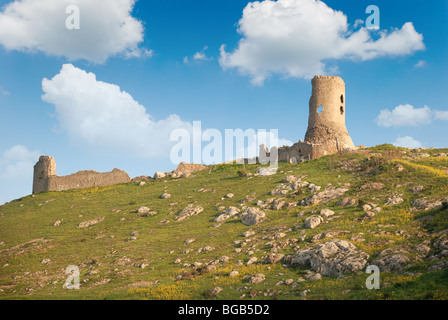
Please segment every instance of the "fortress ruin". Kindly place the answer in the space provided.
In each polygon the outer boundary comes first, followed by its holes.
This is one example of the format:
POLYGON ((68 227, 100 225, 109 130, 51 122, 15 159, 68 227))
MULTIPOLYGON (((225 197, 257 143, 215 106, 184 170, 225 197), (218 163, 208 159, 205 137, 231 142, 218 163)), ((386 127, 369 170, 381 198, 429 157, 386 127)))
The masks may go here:
MULTIPOLYGON (((355 147, 349 135, 345 125, 346 102, 345 93, 345 84, 342 78, 334 76, 317 76, 312 79, 312 93, 309 103, 309 110, 308 127, 305 137, 305 141, 301 140, 290 147, 286 146, 277 148, 279 161, 285 161, 289 163, 295 163, 337 153, 346 150, 353 150, 355 147)), ((82 171, 66 176, 56 176, 56 164, 54 158, 42 155, 34 167, 33 194, 46 191, 55 191, 111 185, 143 180, 150 177, 143 176, 131 179, 127 173, 116 168, 112 172, 101 173, 94 171, 82 171)), ((181 163, 178 168, 168 175, 174 178, 185 177, 194 172, 204 170, 205 165, 181 163)), ((260 145, 260 156, 265 155, 269 158, 270 154, 265 145, 260 145)))
MULTIPOLYGON (((342 151, 356 149, 349 135, 345 123, 346 103, 345 92, 345 84, 342 78, 335 76, 323 76, 317 75, 312 80, 312 95, 309 102, 309 109, 308 128, 306 133, 304 142, 301 140, 290 147, 287 146, 278 148, 278 160, 290 163, 296 163, 305 160, 316 159, 323 156, 337 153, 342 151)), ((260 154, 266 153, 269 157, 268 151, 265 145, 260 145, 260 154)))
POLYGON ((92 170, 88 171, 81 171, 71 175, 65 176, 60 176, 56 175, 56 164, 54 158, 47 156, 41 156, 34 167, 33 194, 46 191, 60 191, 72 189, 87 188, 91 187, 104 186, 130 182, 132 180, 127 173, 118 169, 105 173, 100 173, 92 170))

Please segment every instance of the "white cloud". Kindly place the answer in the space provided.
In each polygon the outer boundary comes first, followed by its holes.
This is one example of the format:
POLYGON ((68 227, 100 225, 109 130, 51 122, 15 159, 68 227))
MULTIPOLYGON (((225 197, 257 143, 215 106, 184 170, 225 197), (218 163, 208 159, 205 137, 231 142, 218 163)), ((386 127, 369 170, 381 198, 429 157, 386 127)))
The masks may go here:
POLYGON ((8 162, 16 162, 27 161, 36 159, 39 155, 39 152, 37 151, 32 152, 28 150, 25 146, 19 145, 17 145, 13 147, 12 148, 5 151, 4 152, 2 156, 2 160, 8 162))
POLYGON ((29 151, 25 146, 17 145, 3 152, 0 158, 0 205, 9 200, 23 196, 27 194, 31 193, 32 180, 33 176, 33 167, 39 156, 39 151, 29 151))
POLYGON ((42 82, 42 88, 45 94, 41 96, 43 100, 54 105, 61 129, 66 132, 73 141, 100 151, 148 158, 169 155, 169 151, 172 145, 169 138, 172 130, 183 128, 189 131, 192 127, 190 123, 182 121, 179 116, 173 114, 162 120, 157 121, 128 93, 121 90, 119 86, 97 80, 95 74, 89 73, 70 64, 65 64, 59 73, 50 80, 45 78, 42 82))
MULTIPOLYGON (((238 24, 238 32, 243 36, 234 52, 226 52, 224 44, 220 50, 220 63, 223 68, 237 68, 241 74, 250 76, 253 85, 262 85, 266 79, 273 74, 279 74, 291 77, 299 77, 310 78, 316 74, 323 74, 327 72, 324 60, 333 59, 347 59, 363 61, 385 56, 397 56, 406 55, 425 48, 422 35, 416 32, 411 22, 405 23, 401 29, 395 29, 389 32, 385 31, 374 32, 380 36, 377 40, 373 39, 370 32, 364 27, 354 32, 349 28, 346 15, 342 12, 334 10, 321 1, 317 0, 282 0, 274 1, 267 0, 260 2, 253 2, 248 4, 243 11, 243 15, 238 24)), ((355 21, 357 27, 361 21, 355 21)))
POLYGON ((191 58, 187 56, 186 55, 183 59, 184 64, 188 64, 192 61, 200 62, 205 61, 211 60, 211 58, 208 58, 205 52, 208 48, 208 46, 205 46, 202 50, 195 53, 191 58))
POLYGON ((420 68, 425 67, 427 63, 425 63, 427 62, 423 60, 419 60, 414 66, 416 68, 420 68))
POLYGON ((127 58, 152 55, 151 51, 143 48, 139 48, 139 44, 143 41, 143 26, 141 22, 131 16, 135 0, 99 0, 95 1, 87 0, 23 0, 21 1, 14 1, 4 6, 0 16, 0 43, 8 50, 17 50, 27 52, 41 51, 49 55, 66 57, 70 60, 83 59, 97 63, 104 63, 110 56, 121 55, 127 58), (74 4, 80 8, 80 30, 67 30, 66 25, 66 20, 70 15, 66 13, 66 7, 74 4))
POLYGON ((209 59, 207 57, 205 53, 205 52, 208 48, 208 46, 205 46, 200 52, 196 52, 193 56, 193 60, 205 61, 209 59))
POLYGON ((436 110, 434 112, 435 118, 439 120, 448 121, 448 111, 444 111, 436 110))
POLYGON ((434 120, 441 120, 448 121, 448 111, 432 110, 427 105, 422 108, 415 108, 411 105, 408 104, 404 105, 400 105, 396 107, 391 111, 388 109, 381 110, 380 114, 378 116, 375 120, 378 126, 385 127, 420 126, 430 124, 434 120))
POLYGON ((354 28, 356 28, 361 25, 364 24, 364 20, 360 19, 356 19, 358 20, 355 20, 353 27, 354 28))
POLYGON ((432 115, 431 110, 427 105, 422 108, 415 108, 411 105, 407 104, 397 106, 394 110, 390 111, 387 109, 381 111, 379 115, 375 120, 378 125, 382 127, 389 127, 412 126, 416 126, 425 125, 431 123, 432 119, 432 115))
POLYGON ((398 147, 415 148, 421 148, 422 146, 421 142, 420 142, 409 136, 402 137, 398 136, 395 142, 392 144, 398 147))

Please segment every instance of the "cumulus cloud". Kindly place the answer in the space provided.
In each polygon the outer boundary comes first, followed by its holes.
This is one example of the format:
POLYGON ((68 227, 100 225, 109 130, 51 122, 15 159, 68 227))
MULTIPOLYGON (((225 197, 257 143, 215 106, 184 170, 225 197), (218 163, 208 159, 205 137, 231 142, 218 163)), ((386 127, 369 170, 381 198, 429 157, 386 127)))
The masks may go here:
POLYGON ((395 142, 392 144, 398 147, 415 148, 421 148, 422 146, 421 142, 420 142, 409 136, 402 137, 398 136, 395 142))
POLYGON ((149 158, 168 155, 171 147, 170 134, 174 129, 182 129, 191 130, 192 125, 180 119, 178 115, 173 114, 162 120, 155 120, 142 105, 137 102, 129 93, 121 90, 119 86, 97 80, 96 75, 75 67, 71 64, 64 64, 59 74, 50 79, 43 79, 42 86, 44 93, 43 100, 54 105, 61 130, 66 131, 71 139, 75 142, 103 152, 111 152, 115 154, 124 154, 149 158))
POLYGON ((143 41, 143 26, 141 22, 131 16, 135 0, 98 0, 94 1, 88 0, 23 0, 21 1, 14 1, 4 6, 0 16, 0 43, 8 50, 17 50, 27 52, 33 52, 40 51, 52 56, 63 56, 71 60, 83 59, 97 63, 104 63, 110 56, 122 55, 126 58, 146 56, 151 56, 153 52, 144 48, 139 48, 139 44, 143 41), (66 8, 74 4, 79 8, 80 24, 80 29, 69 30, 66 26, 66 21, 71 15, 66 13, 66 8))
POLYGON ((3 152, 0 158, 0 204, 12 199, 20 197, 30 193, 31 189, 33 173, 33 166, 39 157, 39 151, 30 151, 25 146, 17 145, 3 152))
POLYGON ((431 123, 432 119, 432 114, 431 110, 427 105, 422 108, 415 108, 411 105, 407 104, 397 106, 394 110, 390 111, 389 109, 381 110, 379 116, 375 120, 378 125, 382 127, 389 127, 412 126, 416 126, 425 125, 431 123))
MULTIPOLYGON (((273 74, 279 74, 291 77, 299 77, 310 78, 316 74, 327 73, 325 60, 334 59, 349 59, 359 61, 363 61, 385 56, 398 56, 407 55, 425 48, 422 35, 417 33, 412 23, 408 22, 403 25, 401 29, 394 29, 390 31, 376 31, 378 39, 373 39, 371 33, 364 26, 354 32, 347 22, 347 17, 343 12, 334 10, 321 1, 317 0, 282 0, 274 1, 267 0, 260 2, 253 2, 248 4, 243 11, 243 15, 238 24, 238 32, 243 36, 234 52, 227 52, 223 44, 220 49, 220 63, 223 68, 237 68, 239 72, 250 77, 253 85, 262 85, 266 79, 273 74)), ((358 19, 355 23, 357 28, 360 23, 358 19)))
POLYGON ((381 110, 380 114, 378 116, 375 120, 378 126, 385 127, 420 126, 430 124, 434 120, 443 120, 448 121, 448 111, 432 110, 429 106, 425 106, 422 108, 416 108, 411 105, 407 104, 405 105, 400 105, 396 107, 391 111, 388 109, 381 110))

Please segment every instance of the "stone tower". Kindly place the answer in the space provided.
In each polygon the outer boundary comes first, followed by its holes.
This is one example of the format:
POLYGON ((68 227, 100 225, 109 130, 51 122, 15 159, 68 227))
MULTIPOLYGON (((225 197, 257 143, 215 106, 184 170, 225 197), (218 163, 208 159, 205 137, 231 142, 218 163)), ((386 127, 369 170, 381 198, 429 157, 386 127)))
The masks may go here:
POLYGON ((347 131, 345 123, 345 84, 342 78, 334 76, 315 76, 312 80, 312 95, 309 102, 309 111, 308 128, 305 137, 305 142, 312 144, 315 149, 313 158, 329 154, 333 154, 346 149, 354 149, 355 147, 347 131))
POLYGON ((34 167, 33 190, 33 194, 41 192, 48 191, 49 189, 49 177, 56 175, 56 164, 54 158, 47 156, 41 156, 37 162, 34 167))

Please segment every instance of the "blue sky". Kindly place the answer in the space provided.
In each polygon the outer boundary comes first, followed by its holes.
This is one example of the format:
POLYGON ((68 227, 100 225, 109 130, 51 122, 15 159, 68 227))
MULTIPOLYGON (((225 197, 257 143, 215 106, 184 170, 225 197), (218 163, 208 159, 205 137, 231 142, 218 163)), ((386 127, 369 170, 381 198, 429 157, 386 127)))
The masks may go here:
POLYGON ((370 146, 386 143, 414 147, 446 147, 448 116, 447 98, 448 48, 448 1, 332 1, 294 0, 264 1, 254 6, 248 1, 138 1, 134 4, 129 0, 89 1, 36 0, 10 1, 0 0, 0 204, 31 193, 33 165, 42 154, 55 156, 59 176, 87 169, 109 171, 116 167, 127 171, 131 176, 151 175, 156 171, 170 171, 177 166, 170 161, 168 133, 177 127, 188 128, 193 121, 202 121, 202 129, 279 129, 279 138, 292 142, 303 139, 307 127, 308 103, 311 92, 310 78, 314 74, 340 75, 346 83, 347 128, 355 144, 370 146), (380 8, 380 30, 365 30, 366 7, 373 4, 380 8), (67 30, 65 7, 75 3, 80 9, 80 30, 67 30))

